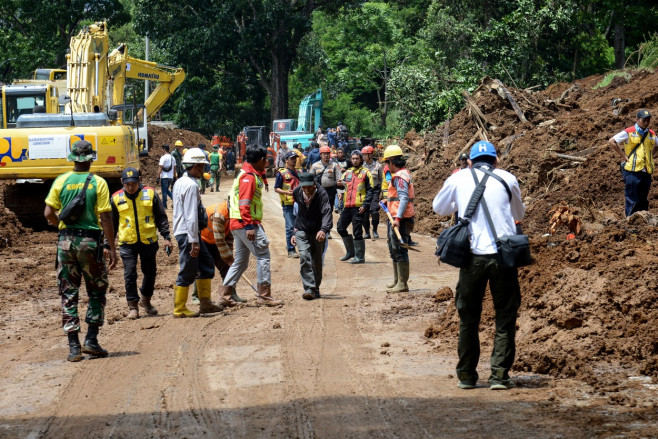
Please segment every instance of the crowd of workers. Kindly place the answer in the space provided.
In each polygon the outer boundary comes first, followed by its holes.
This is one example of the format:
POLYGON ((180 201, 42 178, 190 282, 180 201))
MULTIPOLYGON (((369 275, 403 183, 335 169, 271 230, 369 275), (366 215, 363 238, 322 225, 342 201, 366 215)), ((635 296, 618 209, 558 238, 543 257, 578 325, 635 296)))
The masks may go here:
MULTIPOLYGON (((139 306, 150 316, 159 313, 151 303, 155 282, 159 232, 168 255, 172 250, 172 233, 178 247, 179 270, 174 289, 174 317, 195 317, 202 313, 214 313, 245 301, 236 293, 236 284, 243 277, 251 255, 257 260, 257 284, 253 287, 259 304, 278 307, 284 303, 272 297, 269 240, 263 228, 263 189, 267 190, 265 171, 269 155, 264 147, 247 147, 244 163, 234 179, 227 200, 204 208, 200 195, 209 170, 218 183, 223 164, 222 159, 197 147, 184 152, 180 141, 171 155, 165 145, 159 164, 162 200, 152 188, 141 184, 139 169, 127 168, 122 172, 122 189, 110 196, 106 181, 88 172, 96 154, 89 142, 82 140, 73 144, 69 158, 75 168, 56 179, 46 200, 45 217, 60 229, 57 252, 59 293, 61 297, 63 328, 69 339, 69 361, 81 361, 83 353, 103 358, 109 354, 98 342, 99 327, 103 325, 108 270, 117 265, 116 243, 123 262, 128 319, 139 318, 139 306), (78 290, 84 278, 89 299, 85 321, 89 329, 82 347, 79 340, 78 290), (72 222, 61 221, 57 214, 81 196, 84 208, 72 222), (217 269, 222 277, 218 303, 211 302, 211 283, 217 269), (194 284, 198 289, 199 312, 187 308, 189 288, 194 284), (173 203, 173 231, 169 227, 166 203, 169 196, 173 203), (137 289, 137 263, 140 258, 143 276, 141 287, 137 289), (174 177, 173 194, 169 189, 174 177)), ((387 233, 388 250, 393 263, 393 282, 387 285, 387 292, 407 292, 410 268, 408 251, 415 219, 413 179, 399 145, 389 145, 380 161, 374 159, 374 149, 368 145, 347 155, 338 144, 334 158, 329 144, 312 143, 311 152, 299 168, 301 155, 283 141, 276 160, 278 170, 274 187, 280 197, 285 226, 285 243, 289 257, 299 258, 304 300, 320 299, 324 254, 333 224, 332 210, 338 214, 337 230, 346 249, 341 261, 357 264, 365 263, 366 238, 377 239, 380 200, 391 214, 387 233)), ((515 357, 515 328, 521 295, 516 268, 505 268, 498 263, 495 236, 515 234, 525 211, 517 178, 498 167, 496 147, 488 141, 475 142, 468 155, 458 157, 462 165, 446 180, 432 203, 436 214, 464 216, 477 186, 483 184, 482 209, 477 208, 469 223, 471 257, 460 270, 455 299, 460 320, 457 373, 460 389, 476 388, 480 350, 478 331, 485 288, 489 285, 494 303, 496 326, 489 381, 491 389, 507 389, 513 386, 509 373, 515 357)), ((657 137, 648 127, 652 115, 646 110, 638 111, 635 125, 610 138, 610 146, 625 159, 622 165, 626 186, 626 215, 648 208, 647 198, 657 137)))

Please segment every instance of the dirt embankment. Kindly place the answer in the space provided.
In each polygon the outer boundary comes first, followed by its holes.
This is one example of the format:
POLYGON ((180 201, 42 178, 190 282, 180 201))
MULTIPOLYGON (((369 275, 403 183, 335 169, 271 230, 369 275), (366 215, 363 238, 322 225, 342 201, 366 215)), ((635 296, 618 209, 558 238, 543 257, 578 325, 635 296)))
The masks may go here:
MULTIPOLYGON (((594 76, 569 84, 557 84, 544 91, 534 93, 508 88, 528 120, 522 123, 509 101, 492 92, 473 93, 474 103, 486 118, 487 137, 499 150, 500 166, 518 176, 527 213, 522 226, 530 236, 535 264, 519 270, 523 301, 518 324, 517 369, 579 378, 602 385, 614 386, 617 378, 637 372, 658 379, 658 289, 654 268, 658 262, 658 232, 654 218, 650 213, 628 221, 624 218, 624 187, 618 167, 618 158, 606 143, 610 137, 633 123, 637 109, 648 108, 653 114, 658 108, 658 72, 635 72, 630 80, 616 78, 608 87, 593 89, 604 77, 594 76), (561 225, 553 236, 547 236, 552 209, 564 203, 582 220, 584 232, 574 239, 566 240, 569 229, 561 225), (585 158, 585 162, 558 158, 554 153, 585 158)), ((447 139, 443 125, 423 138, 409 132, 403 142, 411 153, 410 166, 415 172, 418 232, 436 235, 447 225, 448 218, 434 215, 430 203, 456 165, 455 160, 459 152, 475 140, 478 129, 473 110, 466 107, 450 121, 447 139)), ((450 307, 427 331, 428 337, 457 327, 458 319, 454 307, 450 307)), ((483 321, 488 332, 492 327, 493 310, 489 300, 485 306, 483 321)), ((654 182, 650 195, 650 212, 658 209, 658 186, 654 182)))

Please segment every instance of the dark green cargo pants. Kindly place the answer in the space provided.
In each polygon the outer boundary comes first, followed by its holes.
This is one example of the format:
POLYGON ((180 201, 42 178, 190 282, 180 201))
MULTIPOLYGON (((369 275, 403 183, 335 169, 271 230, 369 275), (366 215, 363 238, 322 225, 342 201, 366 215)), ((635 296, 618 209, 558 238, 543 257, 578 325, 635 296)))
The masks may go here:
POLYGON ((460 381, 473 385, 478 381, 477 367, 480 355, 479 326, 483 301, 487 283, 489 283, 495 310, 495 328, 494 345, 490 361, 491 369, 490 383, 502 383, 509 380, 509 371, 515 358, 515 329, 517 314, 520 304, 520 290, 517 269, 501 268, 497 261, 496 255, 473 255, 469 265, 460 269, 459 279, 456 290, 456 305, 460 318, 458 349, 459 360, 456 372, 460 381))

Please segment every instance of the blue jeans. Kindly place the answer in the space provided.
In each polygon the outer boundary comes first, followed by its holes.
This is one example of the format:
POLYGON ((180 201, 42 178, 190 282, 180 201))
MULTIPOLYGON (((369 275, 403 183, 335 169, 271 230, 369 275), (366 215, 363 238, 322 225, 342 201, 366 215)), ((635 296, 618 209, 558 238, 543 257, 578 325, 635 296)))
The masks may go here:
POLYGON ((295 251, 295 246, 291 244, 291 239, 294 234, 294 227, 295 219, 294 208, 294 204, 289 206, 282 206, 283 214, 285 221, 286 242, 287 250, 290 251, 295 251))
POLYGON ((167 196, 173 200, 173 195, 170 189, 170 186, 172 179, 168 178, 161 178, 160 181, 161 186, 162 198, 163 205, 166 210, 167 206, 167 196))
POLYGON ((625 185, 625 213, 627 217, 638 211, 646 211, 649 207, 648 197, 652 178, 651 174, 644 172, 635 172, 624 170, 623 174, 625 185))

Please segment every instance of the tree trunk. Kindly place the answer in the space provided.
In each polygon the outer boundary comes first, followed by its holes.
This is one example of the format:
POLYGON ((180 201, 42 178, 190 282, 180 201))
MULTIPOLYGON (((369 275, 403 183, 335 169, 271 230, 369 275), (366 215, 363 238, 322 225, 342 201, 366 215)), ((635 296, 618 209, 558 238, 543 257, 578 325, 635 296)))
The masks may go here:
POLYGON ((272 73, 270 92, 270 97, 271 105, 270 112, 271 122, 276 119, 283 119, 288 118, 288 82, 290 66, 287 49, 279 47, 272 51, 272 73))
MULTIPOLYGON (((615 23, 614 32, 614 43, 615 65, 616 69, 623 69, 626 60, 625 53, 625 38, 624 23, 619 21, 615 23)), ((621 14, 619 14, 618 18, 621 18, 621 14)))

